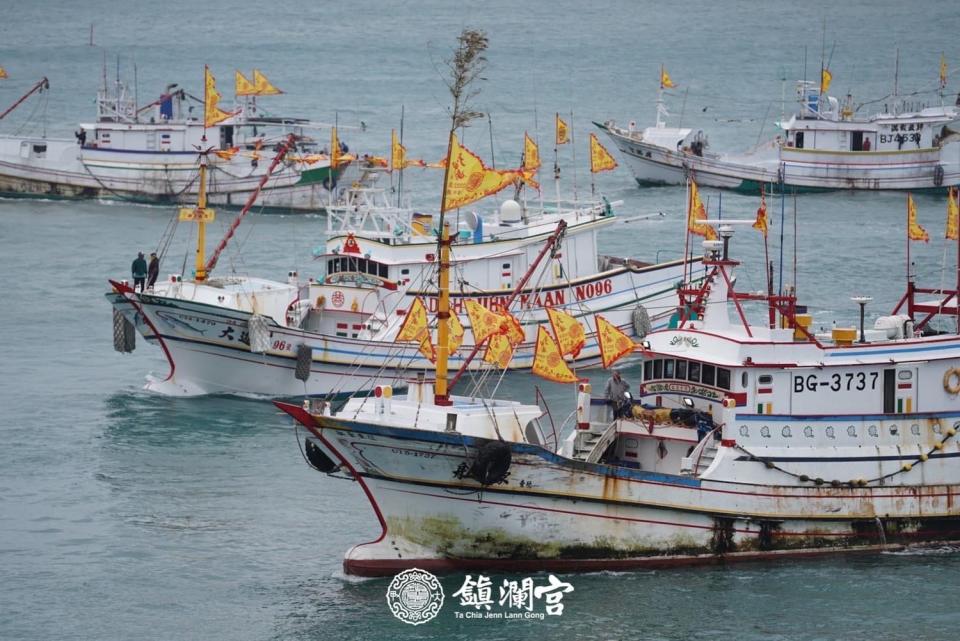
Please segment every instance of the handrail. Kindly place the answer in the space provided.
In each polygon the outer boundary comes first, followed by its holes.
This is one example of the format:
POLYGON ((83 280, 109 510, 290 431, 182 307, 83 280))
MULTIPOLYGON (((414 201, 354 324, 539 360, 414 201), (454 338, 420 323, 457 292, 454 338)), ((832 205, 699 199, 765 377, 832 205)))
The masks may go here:
POLYGON ((597 463, 602 455, 613 441, 616 434, 617 420, 614 420, 606 429, 597 442, 595 443, 593 448, 584 461, 590 463, 597 463))
POLYGON ((693 452, 691 452, 691 459, 694 454, 696 455, 696 460, 693 469, 693 474, 698 474, 700 462, 709 442, 714 441, 714 434, 724 426, 718 425, 704 436, 695 448, 693 452))

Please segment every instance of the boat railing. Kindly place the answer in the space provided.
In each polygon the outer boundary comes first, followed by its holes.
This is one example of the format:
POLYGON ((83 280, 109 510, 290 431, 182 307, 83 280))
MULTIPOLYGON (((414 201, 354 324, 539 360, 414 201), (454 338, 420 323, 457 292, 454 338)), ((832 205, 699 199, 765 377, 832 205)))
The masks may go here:
POLYGON ((613 442, 617 434, 618 421, 615 420, 607 427, 596 441, 592 444, 592 448, 584 461, 590 463, 597 463, 600 459, 606 450, 613 442))
POLYGON ((699 473, 705 452, 713 446, 714 451, 716 448, 716 435, 723 425, 719 425, 705 435, 695 447, 689 456, 681 459, 681 473, 685 473, 695 475, 699 473))

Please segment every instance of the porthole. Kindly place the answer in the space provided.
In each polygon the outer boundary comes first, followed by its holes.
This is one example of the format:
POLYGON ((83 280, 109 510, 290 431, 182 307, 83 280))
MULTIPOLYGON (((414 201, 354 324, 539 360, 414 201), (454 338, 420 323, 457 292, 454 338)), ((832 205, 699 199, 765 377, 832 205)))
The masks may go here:
POLYGON ((852 437, 856 437, 857 435, 855 426, 851 425, 852 426, 848 426, 847 431, 848 436, 852 437))
POLYGON ((805 437, 809 438, 813 438, 814 434, 814 431, 812 427, 808 425, 804 427, 804 433, 805 437))
POLYGON ((878 437, 878 430, 877 426, 873 425, 869 426, 868 431, 869 435, 873 437, 878 437))
POLYGON ((744 425, 741 425, 739 429, 739 433, 741 436, 748 437, 749 435, 749 430, 748 426, 744 425))
POLYGON ((833 426, 828 426, 825 431, 826 436, 831 439, 835 439, 835 431, 833 426))
POLYGON ((908 380, 912 379, 912 371, 906 370, 902 371, 899 371, 897 375, 900 380, 908 380))
POLYGON ((916 436, 920 436, 920 428, 919 424, 912 424, 910 428, 912 434, 916 436))
POLYGON ((784 426, 781 432, 783 437, 790 438, 792 437, 792 434, 790 426, 784 426))

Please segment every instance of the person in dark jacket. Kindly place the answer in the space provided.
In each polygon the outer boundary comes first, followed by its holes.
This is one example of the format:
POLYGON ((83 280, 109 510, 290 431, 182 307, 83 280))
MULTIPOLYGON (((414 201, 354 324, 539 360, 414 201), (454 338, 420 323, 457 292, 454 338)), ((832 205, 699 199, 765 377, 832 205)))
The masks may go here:
POLYGON ((151 253, 148 269, 148 277, 146 287, 152 289, 159 275, 159 261, 156 252, 151 253))
POLYGON ((144 290, 144 286, 147 275, 148 268, 147 263, 142 252, 138 252, 138 257, 133 262, 131 267, 133 282, 134 280, 134 290, 135 292, 139 284, 141 294, 144 290))

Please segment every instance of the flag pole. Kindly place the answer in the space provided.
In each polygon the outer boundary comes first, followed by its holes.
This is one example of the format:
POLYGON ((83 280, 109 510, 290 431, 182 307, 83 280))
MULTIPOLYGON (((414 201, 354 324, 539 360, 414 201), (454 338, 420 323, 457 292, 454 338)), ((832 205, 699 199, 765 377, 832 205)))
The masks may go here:
POLYGON ((559 113, 557 112, 555 116, 555 143, 554 150, 555 154, 554 173, 557 212, 559 213, 561 208, 560 201, 560 170, 558 162, 558 149, 559 145, 558 141, 559 123, 559 113))
MULTIPOLYGON (((406 164, 406 159, 405 156, 399 169, 398 180, 397 206, 398 208, 402 207, 403 172, 406 164)), ((404 120, 405 112, 405 107, 402 103, 401 108, 401 113, 400 132, 399 145, 403 147, 404 120)), ((393 151, 391 148, 391 156, 393 151)))
MULTIPOLYGON (((689 263, 687 259, 689 248, 690 220, 692 208, 692 202, 691 179, 688 174, 686 187, 687 191, 687 212, 684 225, 685 227, 685 240, 683 256, 683 276, 681 284, 681 288, 686 288, 688 281, 688 273, 689 263)), ((684 295, 681 299, 681 320, 686 322, 686 299, 684 295)), ((692 271, 690 276, 692 279, 692 271)))
POLYGON ((570 142, 572 150, 573 162, 573 184, 574 204, 574 208, 578 207, 577 178, 576 149, 576 145, 574 136, 573 121, 573 111, 571 108, 570 115, 570 142))

